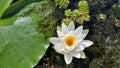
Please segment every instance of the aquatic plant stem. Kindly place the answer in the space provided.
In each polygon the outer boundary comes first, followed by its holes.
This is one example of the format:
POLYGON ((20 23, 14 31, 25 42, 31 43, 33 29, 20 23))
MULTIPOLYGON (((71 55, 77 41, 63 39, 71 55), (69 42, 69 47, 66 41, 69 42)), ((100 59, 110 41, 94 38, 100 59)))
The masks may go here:
POLYGON ((66 68, 69 68, 69 64, 66 64, 66 68))

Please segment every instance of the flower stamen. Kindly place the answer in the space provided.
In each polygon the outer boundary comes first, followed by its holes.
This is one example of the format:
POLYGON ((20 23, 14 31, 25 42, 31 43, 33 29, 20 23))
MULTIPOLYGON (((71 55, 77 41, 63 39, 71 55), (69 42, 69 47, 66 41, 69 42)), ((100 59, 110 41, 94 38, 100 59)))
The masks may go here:
POLYGON ((72 36, 68 36, 64 39, 64 43, 68 46, 72 46, 76 43, 76 39, 72 36))

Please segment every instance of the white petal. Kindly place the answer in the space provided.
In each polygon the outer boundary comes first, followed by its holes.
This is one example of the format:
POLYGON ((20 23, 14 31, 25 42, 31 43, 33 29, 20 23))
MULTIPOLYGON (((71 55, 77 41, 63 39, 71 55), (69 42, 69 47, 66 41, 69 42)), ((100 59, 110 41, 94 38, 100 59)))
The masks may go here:
POLYGON ((62 46, 58 45, 55 45, 54 47, 55 51, 61 54, 64 54, 62 50, 63 49, 62 46))
POLYGON ((71 51, 70 54, 75 57, 78 58, 80 58, 80 52, 78 51, 71 51))
POLYGON ((83 29, 83 26, 79 26, 75 31, 74 33, 76 36, 81 34, 83 29))
POLYGON ((58 37, 62 38, 63 36, 64 38, 64 35, 61 31, 57 30, 58 37))
POLYGON ((55 45, 59 43, 60 42, 59 38, 53 37, 49 39, 50 42, 55 45))
POLYGON ((92 45, 94 43, 92 41, 88 40, 84 40, 80 42, 80 46, 81 45, 84 47, 88 47, 92 45))
POLYGON ((63 22, 62 25, 62 32, 65 34, 67 34, 69 31, 67 27, 63 22))
POLYGON ((73 50, 76 51, 80 51, 84 50, 84 47, 80 45, 78 46, 73 50))
POLYGON ((85 55, 83 51, 80 51, 80 58, 85 58, 85 55))
POLYGON ((74 45, 70 47, 65 45, 65 49, 68 51, 72 51, 77 45, 74 45))
POLYGON ((87 35, 89 31, 88 29, 84 30, 83 29, 82 34, 83 34, 87 35))
POLYGON ((71 21, 68 27, 69 31, 74 30, 75 30, 75 26, 73 21, 71 21))
POLYGON ((88 30, 83 30, 81 35, 80 33, 77 37, 77 40, 79 40, 79 42, 83 40, 86 36, 87 35, 89 30, 87 29, 88 30))
POLYGON ((82 34, 79 34, 75 37, 77 37, 78 42, 80 42, 85 38, 88 33, 89 30, 87 29, 88 30, 84 30, 83 29, 82 34))
POLYGON ((72 60, 73 57, 71 57, 73 56, 67 53, 66 54, 65 52, 64 57, 66 64, 70 64, 72 60))
POLYGON ((77 36, 77 42, 79 43, 87 36, 85 34, 81 34, 77 36))

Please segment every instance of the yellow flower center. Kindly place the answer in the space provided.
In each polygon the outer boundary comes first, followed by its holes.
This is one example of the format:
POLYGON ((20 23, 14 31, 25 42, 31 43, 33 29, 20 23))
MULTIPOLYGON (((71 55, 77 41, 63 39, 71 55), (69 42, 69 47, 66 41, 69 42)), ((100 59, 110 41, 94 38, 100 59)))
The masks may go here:
POLYGON ((68 36, 64 39, 64 43, 68 46, 72 46, 76 43, 76 39, 72 36, 68 36))

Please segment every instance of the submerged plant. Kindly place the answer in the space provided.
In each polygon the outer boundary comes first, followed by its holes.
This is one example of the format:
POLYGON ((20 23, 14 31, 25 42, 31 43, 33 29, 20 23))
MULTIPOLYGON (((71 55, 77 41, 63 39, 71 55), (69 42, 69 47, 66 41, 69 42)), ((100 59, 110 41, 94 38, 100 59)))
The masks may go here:
POLYGON ((59 53, 64 55, 64 57, 66 64, 70 64, 71 62, 73 57, 80 58, 85 58, 85 55, 83 51, 86 47, 88 47, 93 44, 93 42, 89 40, 83 40, 86 36, 88 34, 88 30, 83 30, 83 26, 79 26, 75 31, 75 27, 73 22, 71 22, 68 27, 63 23, 62 24, 62 30, 57 30, 58 38, 57 37, 53 37, 49 39, 51 43, 55 45, 54 47, 55 51, 59 53))

